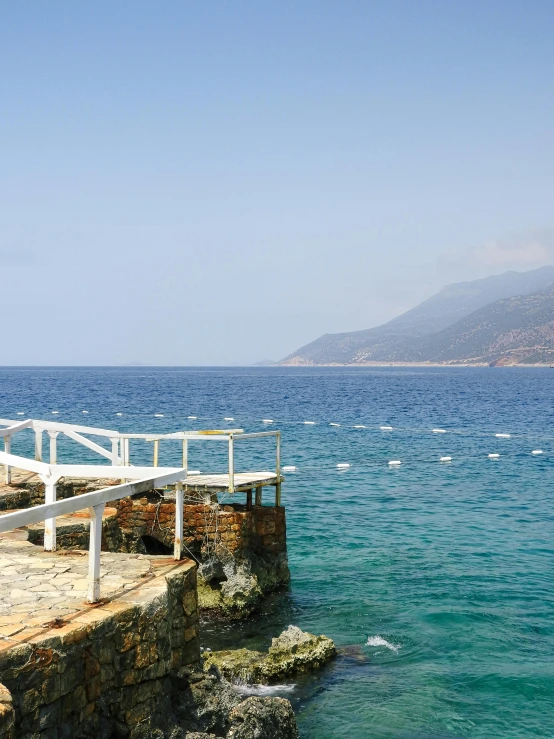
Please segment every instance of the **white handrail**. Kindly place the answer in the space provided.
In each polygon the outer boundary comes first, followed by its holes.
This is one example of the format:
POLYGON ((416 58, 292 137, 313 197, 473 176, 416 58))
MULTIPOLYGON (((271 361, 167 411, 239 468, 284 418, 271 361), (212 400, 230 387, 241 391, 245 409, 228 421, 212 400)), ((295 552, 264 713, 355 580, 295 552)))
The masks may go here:
POLYGON ((174 559, 182 559, 183 496, 182 491, 182 482, 185 476, 185 469, 175 469, 130 483, 110 487, 58 501, 50 502, 27 509, 6 514, 0 518, 0 533, 43 521, 55 520, 56 516, 72 513, 88 507, 91 518, 89 549, 89 571, 87 601, 91 603, 99 602, 100 594, 100 561, 102 517, 106 503, 137 494, 147 492, 154 488, 172 484, 177 484, 176 507, 176 519, 174 553, 174 559))

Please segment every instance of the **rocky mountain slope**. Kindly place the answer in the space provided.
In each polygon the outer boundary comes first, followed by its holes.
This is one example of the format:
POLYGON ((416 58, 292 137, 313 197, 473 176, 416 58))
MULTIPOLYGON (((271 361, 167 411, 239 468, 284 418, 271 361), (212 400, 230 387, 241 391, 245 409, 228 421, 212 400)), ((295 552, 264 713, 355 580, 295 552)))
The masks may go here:
POLYGON ((341 334, 327 334, 283 359, 281 364, 351 364, 373 362, 516 363, 551 363, 554 359, 554 267, 544 267, 527 273, 508 272, 502 275, 448 286, 426 301, 382 326, 366 330, 341 334))

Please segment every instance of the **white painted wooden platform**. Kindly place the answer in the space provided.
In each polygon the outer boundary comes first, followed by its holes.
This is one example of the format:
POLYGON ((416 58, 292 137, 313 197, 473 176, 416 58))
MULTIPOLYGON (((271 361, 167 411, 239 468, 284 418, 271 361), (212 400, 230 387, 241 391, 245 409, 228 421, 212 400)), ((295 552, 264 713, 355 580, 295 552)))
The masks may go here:
MULTIPOLYGON (((184 491, 201 492, 230 492, 230 476, 227 474, 202 474, 198 475, 188 476, 183 482, 184 491)), ((267 471, 253 472, 239 473, 235 472, 234 477, 234 492, 245 492, 256 488, 268 486, 275 486, 283 482, 283 477, 267 471)))

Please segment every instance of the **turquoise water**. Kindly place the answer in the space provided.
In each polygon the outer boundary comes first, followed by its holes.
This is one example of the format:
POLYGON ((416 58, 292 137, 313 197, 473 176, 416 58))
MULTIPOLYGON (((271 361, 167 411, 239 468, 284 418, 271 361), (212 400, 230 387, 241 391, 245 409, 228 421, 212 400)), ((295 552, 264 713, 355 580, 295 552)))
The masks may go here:
MULTIPOLYGON (((344 651, 338 659, 319 675, 281 689, 294 703, 303 739, 554 737, 554 553, 552 396, 554 369, 376 369, 372 368, 138 369, 0 369, 0 416, 15 417, 15 413, 126 430, 170 430, 219 426, 226 415, 247 431, 263 430, 262 418, 272 418, 283 433, 283 464, 297 465, 298 471, 287 476, 282 499, 287 506, 291 592, 271 599, 260 617, 234 628, 205 624, 203 636, 206 645, 242 644, 261 647, 287 623, 331 636, 344 651), (399 468, 388 468, 391 458, 403 461, 399 468), (351 463, 349 470, 337 471, 336 463, 351 463), (511 439, 496 439, 495 433, 511 433, 511 439), (390 433, 378 430, 381 424, 395 427, 390 433), (430 433, 435 426, 448 430, 446 434, 430 433), (531 456, 533 449, 543 449, 543 456, 531 456), (499 460, 488 459, 488 453, 500 453, 499 460), (436 461, 448 454, 451 464, 436 461)), ((241 451, 236 467, 271 464, 271 447, 261 442, 254 452, 241 451)), ((201 447, 191 449, 191 464, 205 470, 209 460, 201 447)), ((60 444, 61 460, 74 458, 73 444, 60 444)), ((162 462, 176 461, 179 449, 167 447, 162 462)), ((135 450, 136 461, 148 459, 146 445, 135 450)), ((14 451, 30 449, 30 435, 14 451)), ((223 448, 215 463, 224 469, 223 448)))

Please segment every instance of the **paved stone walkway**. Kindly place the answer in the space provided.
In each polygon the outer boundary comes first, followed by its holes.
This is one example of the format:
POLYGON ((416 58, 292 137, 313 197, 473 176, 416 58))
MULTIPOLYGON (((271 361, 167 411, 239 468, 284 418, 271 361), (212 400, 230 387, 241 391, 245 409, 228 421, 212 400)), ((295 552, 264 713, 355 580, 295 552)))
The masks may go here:
MULTIPOLYGON (((42 634, 45 630, 62 625, 76 614, 96 608, 85 603, 88 584, 88 552, 48 553, 26 540, 26 532, 19 530, 0 535, 0 651, 42 634)), ((183 565, 166 556, 111 553, 101 553, 101 599, 137 602, 141 600, 139 591, 149 580, 183 565)))

